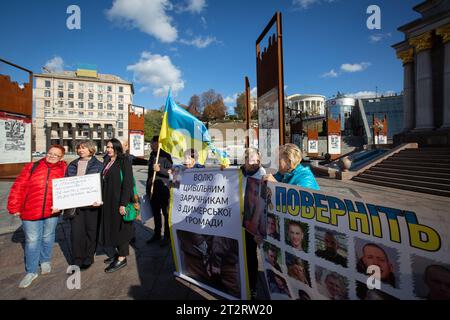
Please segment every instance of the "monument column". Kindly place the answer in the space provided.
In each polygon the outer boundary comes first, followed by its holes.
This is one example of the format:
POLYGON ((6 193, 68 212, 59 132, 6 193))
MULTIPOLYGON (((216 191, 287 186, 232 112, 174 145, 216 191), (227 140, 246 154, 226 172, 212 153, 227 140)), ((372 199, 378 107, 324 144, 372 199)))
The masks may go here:
POLYGON ((415 128, 415 96, 414 61, 414 51, 412 47, 410 49, 398 52, 397 53, 397 57, 402 60, 403 64, 404 72, 404 86, 403 93, 404 91, 403 104, 403 118, 404 122, 403 131, 406 132, 411 130, 415 128))
POLYGON ((448 24, 442 27, 441 27, 436 30, 436 34, 442 36, 444 45, 444 87, 443 112, 443 122, 442 129, 450 129, 450 24, 448 24))
POLYGON ((429 130, 434 129, 433 100, 432 66, 431 58, 432 38, 432 32, 430 31, 418 36, 410 39, 409 43, 416 48, 416 90, 415 94, 416 98, 416 107, 415 111, 416 119, 416 125, 415 130, 419 131, 424 130, 429 130))

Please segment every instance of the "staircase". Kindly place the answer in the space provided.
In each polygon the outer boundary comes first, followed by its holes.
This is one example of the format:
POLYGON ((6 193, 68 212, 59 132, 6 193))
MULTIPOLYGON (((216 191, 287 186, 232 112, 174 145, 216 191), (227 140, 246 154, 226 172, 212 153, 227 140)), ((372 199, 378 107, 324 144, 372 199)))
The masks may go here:
POLYGON ((395 154, 378 164, 351 179, 355 181, 406 190, 443 196, 450 197, 450 148, 434 148, 428 148, 410 149, 405 149, 395 154))

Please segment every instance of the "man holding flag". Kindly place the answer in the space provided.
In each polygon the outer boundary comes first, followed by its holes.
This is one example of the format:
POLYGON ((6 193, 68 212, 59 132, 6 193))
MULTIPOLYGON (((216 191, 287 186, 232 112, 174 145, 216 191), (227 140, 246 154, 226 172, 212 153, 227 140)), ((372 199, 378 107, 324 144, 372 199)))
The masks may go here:
POLYGON ((177 105, 171 96, 170 89, 168 95, 166 102, 162 125, 159 137, 155 136, 152 141, 152 152, 150 156, 149 163, 147 186, 147 193, 151 200, 151 204, 155 220, 155 233, 148 243, 152 243, 161 239, 161 210, 165 220, 164 227, 164 239, 160 245, 168 244, 170 239, 168 220, 168 209, 170 197, 169 186, 169 174, 173 164, 172 160, 172 156, 179 159, 184 159, 184 153, 188 150, 194 150, 198 155, 198 163, 204 166, 208 153, 209 148, 218 159, 222 169, 229 166, 230 162, 227 154, 218 150, 213 144, 205 125, 186 110, 177 105))

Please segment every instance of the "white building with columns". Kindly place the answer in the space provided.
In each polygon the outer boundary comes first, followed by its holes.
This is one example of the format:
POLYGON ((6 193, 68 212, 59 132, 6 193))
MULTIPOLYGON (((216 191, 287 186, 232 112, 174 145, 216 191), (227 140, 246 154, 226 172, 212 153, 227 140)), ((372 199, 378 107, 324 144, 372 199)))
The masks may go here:
POLYGON ((306 94, 295 94, 287 97, 287 105, 290 110, 286 110, 296 113, 300 113, 301 112, 305 114, 305 117, 324 116, 325 114, 325 96, 320 95, 306 94))
POLYGON ((394 137, 394 143, 417 142, 421 145, 450 145, 450 0, 428 0, 417 5, 413 9, 420 14, 421 18, 402 26, 397 29, 405 34, 405 40, 394 45, 398 58, 402 60, 404 71, 404 127, 402 133, 394 137))
POLYGON ((65 147, 67 152, 73 152, 78 141, 86 139, 93 140, 97 145, 97 149, 101 151, 105 149, 107 140, 114 137, 121 139, 128 138, 128 117, 129 107, 132 103, 134 91, 133 84, 125 81, 115 75, 99 74, 95 71, 84 72, 80 69, 75 72, 71 71, 65 71, 57 73, 51 73, 35 74, 35 91, 36 151, 46 151, 50 144, 59 144, 65 147))

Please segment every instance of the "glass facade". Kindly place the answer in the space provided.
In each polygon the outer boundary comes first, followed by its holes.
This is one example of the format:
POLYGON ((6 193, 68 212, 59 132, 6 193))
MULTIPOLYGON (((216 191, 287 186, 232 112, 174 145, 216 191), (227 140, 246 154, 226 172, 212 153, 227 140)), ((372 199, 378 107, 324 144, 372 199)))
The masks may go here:
POLYGON ((373 126, 373 117, 375 116, 380 119, 383 119, 385 115, 387 116, 388 126, 388 139, 392 139, 394 135, 395 135, 401 132, 403 128, 403 95, 396 95, 398 96, 383 97, 367 99, 362 99, 366 116, 369 126, 373 126))

